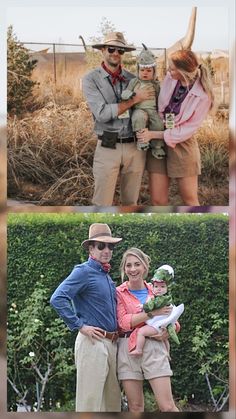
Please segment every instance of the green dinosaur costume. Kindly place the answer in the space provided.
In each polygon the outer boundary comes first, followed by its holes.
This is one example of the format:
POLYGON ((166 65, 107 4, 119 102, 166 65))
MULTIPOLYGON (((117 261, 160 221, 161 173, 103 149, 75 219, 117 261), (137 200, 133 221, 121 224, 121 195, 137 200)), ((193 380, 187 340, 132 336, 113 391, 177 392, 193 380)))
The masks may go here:
MULTIPOLYGON (((154 275, 151 281, 154 282, 165 282, 167 286, 167 290, 166 294, 158 296, 150 300, 146 303, 143 306, 144 311, 148 313, 153 310, 157 309, 173 304, 172 296, 171 293, 171 289, 173 285, 174 273, 173 268, 168 265, 163 265, 155 271, 154 275)), ((172 322, 166 326, 166 327, 170 336, 175 343, 179 345, 180 343, 174 327, 172 322)), ((183 303, 182 304, 177 307, 177 311, 180 306, 182 313, 184 309, 183 303)))
MULTIPOLYGON (((138 77, 131 80, 122 94, 122 100, 129 100, 135 93, 137 89, 150 87, 154 94, 154 98, 152 99, 146 100, 135 105, 132 109, 132 113, 131 118, 133 131, 136 132, 147 127, 152 131, 160 131, 164 130, 163 122, 158 114, 157 101, 160 89, 160 84, 155 78, 155 68, 156 66, 155 57, 152 52, 148 50, 146 46, 143 44, 144 48, 138 57, 137 62, 137 69, 144 68, 148 68, 152 67, 154 70, 153 80, 142 80, 138 77)), ((164 140, 160 140, 152 139, 149 144, 139 144, 138 147, 142 150, 152 149, 152 153, 157 159, 164 158, 166 154, 164 150, 164 140)))

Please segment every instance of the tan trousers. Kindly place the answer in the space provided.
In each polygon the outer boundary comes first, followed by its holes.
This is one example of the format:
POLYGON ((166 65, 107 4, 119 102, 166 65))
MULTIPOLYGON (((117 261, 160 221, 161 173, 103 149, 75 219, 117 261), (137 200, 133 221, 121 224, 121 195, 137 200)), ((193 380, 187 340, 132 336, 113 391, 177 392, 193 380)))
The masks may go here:
POLYGON ((79 333, 78 334, 75 344, 75 361, 77 372, 76 399, 76 412, 121 412, 121 392, 117 377, 116 368, 117 344, 110 341, 112 340, 104 339, 100 341, 94 339, 94 345, 89 338, 79 333))
POLYGON ((95 152, 93 166, 93 171, 95 186, 92 204, 98 206, 112 206, 117 180, 120 173, 120 191, 121 205, 127 206, 132 205, 137 205, 141 183, 145 165, 146 156, 146 152, 137 150, 137 146, 136 143, 116 144, 116 149, 112 149, 101 147, 101 141, 98 140, 97 146, 95 152))

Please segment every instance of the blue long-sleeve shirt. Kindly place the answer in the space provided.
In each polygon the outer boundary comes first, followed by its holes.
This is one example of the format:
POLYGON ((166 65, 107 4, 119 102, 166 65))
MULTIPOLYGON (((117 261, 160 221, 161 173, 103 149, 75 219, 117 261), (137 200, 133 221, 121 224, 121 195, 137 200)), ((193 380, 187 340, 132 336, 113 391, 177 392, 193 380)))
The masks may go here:
POLYGON ((59 315, 64 321, 71 331, 79 330, 84 325, 96 326, 110 332, 117 330, 116 305, 117 301, 116 296, 116 287, 109 274, 104 271, 101 264, 93 259, 89 258, 87 262, 75 266, 69 276, 60 284, 51 297, 50 302, 59 315))

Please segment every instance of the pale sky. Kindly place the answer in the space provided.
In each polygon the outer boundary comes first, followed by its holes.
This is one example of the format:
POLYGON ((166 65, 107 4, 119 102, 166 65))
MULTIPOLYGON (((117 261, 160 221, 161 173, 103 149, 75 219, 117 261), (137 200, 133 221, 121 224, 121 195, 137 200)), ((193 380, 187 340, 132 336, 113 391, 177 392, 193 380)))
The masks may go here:
POLYGON ((229 49, 229 9, 227 0, 221 1, 190 1, 186 1, 130 0, 96 1, 90 0, 46 1, 8 0, 7 5, 7 25, 13 24, 14 31, 20 41, 45 42, 80 43, 78 36, 82 35, 87 43, 92 36, 99 36, 98 32, 102 18, 105 17, 115 25, 116 29, 124 32, 128 42, 133 43, 137 46, 141 46, 141 41, 151 47, 157 47, 164 48, 169 46, 185 35, 191 11, 193 6, 198 6, 196 32, 193 50, 200 50, 229 49))

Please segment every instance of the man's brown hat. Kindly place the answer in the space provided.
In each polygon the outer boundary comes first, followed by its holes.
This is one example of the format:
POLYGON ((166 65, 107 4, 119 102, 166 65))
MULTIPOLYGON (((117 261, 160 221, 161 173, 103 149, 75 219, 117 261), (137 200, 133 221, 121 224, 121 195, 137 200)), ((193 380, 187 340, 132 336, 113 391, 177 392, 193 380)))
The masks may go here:
POLYGON ((137 49, 134 46, 130 45, 129 46, 125 40, 123 33, 119 32, 110 32, 109 34, 108 32, 104 38, 104 40, 102 43, 94 44, 93 43, 92 47, 100 50, 101 49, 107 46, 121 48, 127 51, 133 51, 137 49))
POLYGON ((108 225, 106 224, 99 223, 95 223, 90 226, 89 231, 89 239, 83 241, 81 245, 85 248, 87 249, 91 241, 95 241, 107 243, 111 243, 115 244, 120 242, 123 238, 118 238, 112 237, 112 234, 110 229, 108 225))

